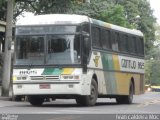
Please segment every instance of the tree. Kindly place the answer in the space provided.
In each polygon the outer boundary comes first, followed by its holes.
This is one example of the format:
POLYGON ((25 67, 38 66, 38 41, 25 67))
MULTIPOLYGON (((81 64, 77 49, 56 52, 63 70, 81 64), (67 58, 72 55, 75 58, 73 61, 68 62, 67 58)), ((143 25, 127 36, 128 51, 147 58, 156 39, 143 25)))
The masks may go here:
POLYGON ((150 59, 152 60, 148 60, 146 61, 145 70, 146 71, 145 74, 146 84, 155 85, 160 85, 160 70, 159 72, 160 66, 160 61, 158 60, 150 59))
POLYGON ((145 69, 145 74, 146 82, 147 84, 156 85, 160 85, 160 63, 159 65, 160 61, 160 26, 157 24, 155 24, 155 28, 156 32, 155 37, 156 38, 154 43, 154 47, 149 51, 146 57, 149 60, 146 60, 145 69))
MULTIPOLYGON (((14 3, 15 1, 14 6, 14 13, 13 18, 15 22, 16 20, 16 19, 20 14, 21 16, 24 11, 28 11, 30 9, 29 5, 29 1, 32 1, 30 0, 15 0, 14 3)), ((0 0, 0 20, 5 21, 6 21, 7 6, 7 1, 5 0, 0 0)))
POLYGON ((153 62, 151 69, 152 73, 150 77, 151 85, 160 85, 160 61, 157 61, 153 62))
POLYGON ((139 22, 139 29, 144 33, 145 39, 145 53, 148 54, 148 53, 153 47, 155 39, 155 32, 154 23, 156 23, 156 20, 154 16, 153 15, 153 9, 152 11, 149 3, 150 2, 148 2, 145 0, 140 0, 139 9, 141 18, 141 22, 139 22))
POLYGON ((137 28, 137 22, 136 18, 139 14, 139 10, 137 9, 139 4, 139 0, 114 0, 114 2, 113 0, 114 4, 118 4, 122 6, 123 6, 124 10, 124 16, 128 21, 132 29, 133 28, 137 28))
POLYGON ((126 27, 131 27, 129 23, 125 17, 124 10, 123 6, 119 5, 115 5, 112 1, 106 0, 91 0, 91 2, 89 3, 85 3, 81 2, 80 4, 74 4, 73 7, 72 13, 84 15, 86 15, 92 18, 98 19, 103 21, 118 25, 126 27))
POLYGON ((131 28, 131 26, 125 17, 124 11, 124 7, 119 5, 115 5, 111 4, 108 8, 108 10, 106 10, 100 13, 100 17, 97 19, 102 19, 100 20, 104 21, 117 25, 125 27, 131 28))
POLYGON ((151 82, 152 70, 152 68, 154 60, 146 60, 145 65, 145 80, 146 84, 149 84, 150 86, 151 82))

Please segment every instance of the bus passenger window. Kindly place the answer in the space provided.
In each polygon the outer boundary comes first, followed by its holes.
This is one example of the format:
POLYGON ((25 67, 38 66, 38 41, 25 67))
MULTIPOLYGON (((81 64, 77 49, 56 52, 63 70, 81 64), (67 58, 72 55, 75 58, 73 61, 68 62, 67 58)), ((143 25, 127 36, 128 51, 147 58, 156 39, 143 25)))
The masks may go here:
POLYGON ((118 45, 119 33, 117 32, 114 33, 113 31, 111 35, 112 43, 112 48, 114 51, 118 51, 118 45))
POLYGON ((143 56, 144 54, 144 50, 143 49, 144 47, 143 40, 144 39, 140 38, 137 37, 136 41, 137 45, 136 43, 137 47, 137 51, 139 56, 140 55, 143 56))
POLYGON ((129 45, 129 52, 133 54, 136 54, 136 37, 130 36, 129 37, 129 41, 128 39, 129 45))
POLYGON ((96 27, 93 26, 92 29, 92 38, 93 42, 92 40, 93 47, 97 48, 101 48, 100 39, 100 29, 96 27))
POLYGON ((128 52, 128 36, 126 35, 120 34, 120 37, 118 42, 119 48, 120 51, 124 52, 128 52))
POLYGON ((110 39, 111 41, 110 37, 111 39, 110 32, 109 30, 102 30, 101 33, 101 38, 102 48, 105 49, 111 49, 111 44, 110 39))

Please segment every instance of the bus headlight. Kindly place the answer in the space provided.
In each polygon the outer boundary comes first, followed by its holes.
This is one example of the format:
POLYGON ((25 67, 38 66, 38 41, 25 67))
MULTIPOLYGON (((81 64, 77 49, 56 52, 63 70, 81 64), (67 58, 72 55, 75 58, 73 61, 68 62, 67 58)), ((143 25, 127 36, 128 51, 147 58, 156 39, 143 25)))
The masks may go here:
POLYGON ((61 75, 61 79, 64 80, 79 80, 80 79, 79 75, 61 75))
POLYGON ((13 81, 17 80, 17 78, 18 77, 14 76, 12 78, 13 81))

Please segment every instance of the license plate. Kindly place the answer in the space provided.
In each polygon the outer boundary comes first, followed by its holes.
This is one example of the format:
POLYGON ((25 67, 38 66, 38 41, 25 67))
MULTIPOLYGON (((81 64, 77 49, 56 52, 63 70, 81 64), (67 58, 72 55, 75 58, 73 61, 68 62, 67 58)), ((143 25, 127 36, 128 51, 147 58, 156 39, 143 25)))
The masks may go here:
POLYGON ((40 84, 39 87, 41 89, 50 89, 50 84, 40 84))

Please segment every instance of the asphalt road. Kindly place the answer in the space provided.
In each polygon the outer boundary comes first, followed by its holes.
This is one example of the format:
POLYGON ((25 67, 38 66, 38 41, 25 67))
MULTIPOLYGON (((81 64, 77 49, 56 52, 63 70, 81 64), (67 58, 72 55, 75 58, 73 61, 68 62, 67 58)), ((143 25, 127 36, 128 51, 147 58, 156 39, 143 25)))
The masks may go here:
MULTIPOLYGON (((29 117, 31 117, 30 120, 33 119, 35 120, 38 116, 38 120, 81 120, 79 119, 88 120, 92 120, 96 119, 103 120, 103 118, 106 120, 106 116, 107 114, 107 118, 111 117, 110 120, 119 118, 120 117, 116 115, 129 114, 146 114, 144 115, 160 114, 160 93, 156 92, 148 92, 143 95, 135 96, 134 95, 134 100, 133 104, 129 105, 120 105, 116 103, 115 99, 99 98, 96 105, 92 107, 81 107, 76 104, 75 100, 58 100, 50 102, 44 103, 43 106, 39 107, 35 107, 31 106, 28 102, 22 102, 8 101, 0 100, 0 112, 2 116, 0 116, 0 119, 5 120, 7 119, 2 119, 4 116, 4 118, 11 117, 12 119, 15 118, 14 120, 17 120, 16 117, 20 117, 24 118, 21 120, 29 120, 29 117), (113 115, 109 116, 108 114, 114 114, 114 117, 113 115), (54 114, 54 119, 53 117, 54 114)), ((153 118, 154 117, 160 120, 160 116, 139 116, 145 119, 144 117, 149 118, 149 117, 153 118)))

